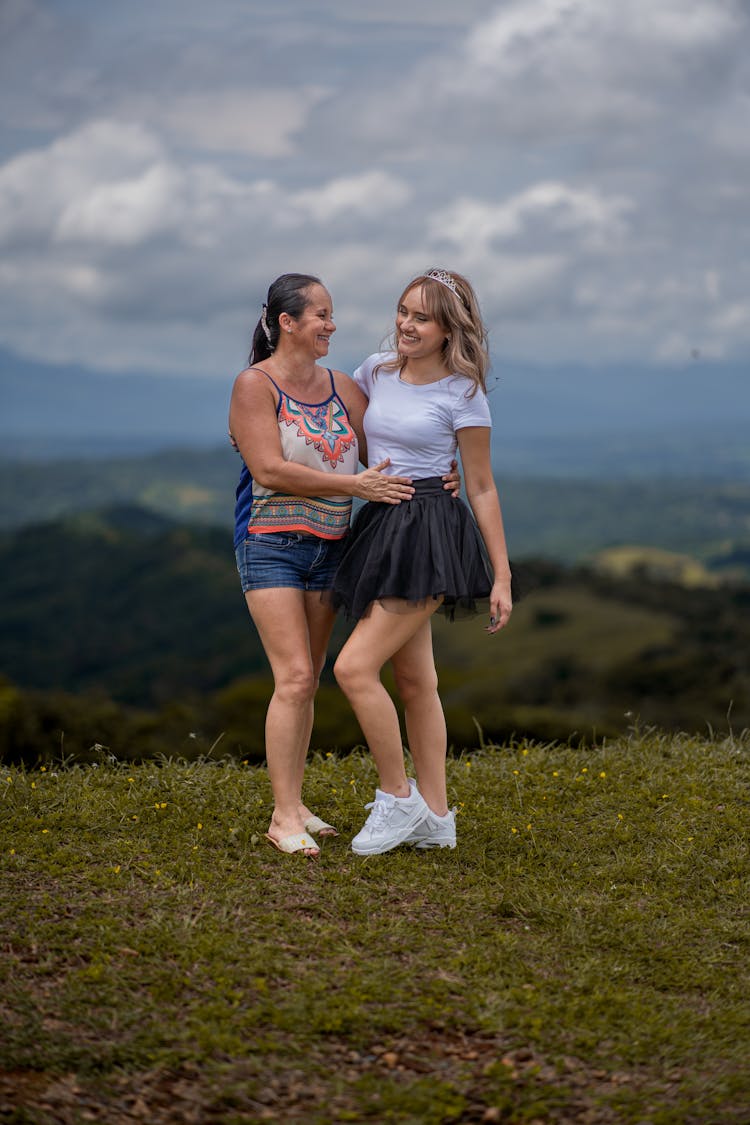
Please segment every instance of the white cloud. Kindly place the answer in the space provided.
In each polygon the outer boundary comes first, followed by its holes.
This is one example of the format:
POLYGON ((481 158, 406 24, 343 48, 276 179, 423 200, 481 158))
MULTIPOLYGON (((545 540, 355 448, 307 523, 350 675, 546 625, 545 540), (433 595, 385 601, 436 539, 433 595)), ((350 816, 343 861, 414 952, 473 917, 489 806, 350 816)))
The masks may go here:
POLYGON ((48 236, 59 221, 61 203, 72 204, 94 184, 116 183, 118 179, 139 175, 152 163, 160 159, 162 152, 160 143, 141 125, 95 121, 45 147, 15 157, 0 168, 0 241, 15 241, 27 237, 48 236))
POLYGON ((624 58, 637 46, 652 51, 666 48, 670 51, 697 48, 703 51, 709 45, 732 35, 738 26, 733 3, 707 3, 703 0, 632 0, 625 4, 612 0, 509 0, 496 9, 494 15, 469 32, 466 39, 466 54, 476 65, 500 72, 505 64, 524 65, 533 51, 536 61, 552 66, 579 62, 618 41, 624 58))
POLYGON ((634 203, 624 196, 606 196, 595 189, 579 189, 560 182, 548 181, 532 185, 501 203, 463 198, 432 216, 429 229, 432 238, 441 239, 475 253, 479 250, 488 250, 494 244, 514 240, 526 235, 538 240, 540 228, 556 234, 567 234, 575 238, 579 248, 592 249, 614 248, 626 232, 625 216, 633 209, 634 203))
MULTIPOLYGON (((746 65, 749 12, 741 0, 628 0, 506 0, 485 17, 468 27, 463 39, 416 61, 401 78, 389 83, 378 98, 376 111, 367 97, 357 105, 358 119, 364 126, 362 140, 387 146, 388 151, 425 155, 431 148, 445 159, 504 147, 506 160, 537 161, 548 160, 558 167, 571 157, 592 156, 596 163, 636 165, 660 160, 663 146, 712 143, 704 130, 706 113, 713 129, 728 115, 715 113, 733 98, 731 75, 746 65)), ((500 167, 510 183, 513 169, 500 167)))
POLYGON ((173 229, 179 225, 181 214, 176 202, 179 198, 180 181, 173 168, 163 163, 153 165, 136 178, 95 186, 86 197, 73 200, 63 211, 57 224, 54 237, 56 242, 87 241, 102 244, 132 246, 145 241, 168 227, 173 229))
MULTIPOLYGON (((181 142, 212 152, 232 152, 270 158, 286 156, 293 152, 297 136, 304 127, 309 116, 327 93, 323 87, 283 88, 268 88, 256 89, 244 87, 220 90, 209 89, 180 95, 163 104, 150 104, 145 108, 151 120, 167 129, 181 142)), ((137 101, 130 109, 137 109, 137 101)))
POLYGON ((408 185, 390 173, 377 169, 349 177, 337 178, 316 189, 309 189, 291 194, 290 202, 300 211, 300 218, 308 218, 325 223, 333 221, 345 215, 369 218, 380 216, 406 204, 413 194, 408 185))
POLYGON ((225 370, 245 340, 270 279, 291 268, 320 274, 331 287, 339 326, 334 351, 343 364, 377 344, 389 328, 399 285, 428 265, 456 266, 473 278, 498 347, 532 360, 679 359, 694 346, 704 355, 747 355, 750 244, 748 89, 750 69, 750 10, 741 0, 473 0, 465 6, 421 0, 354 11, 344 0, 282 0, 271 8, 255 0, 178 0, 157 4, 57 6, 14 0, 0 12, 6 17, 0 112, 11 105, 14 128, 0 134, 0 344, 46 358, 174 371, 225 370), (34 65, 39 48, 44 80, 34 65))
POLYGON ((722 309, 713 319, 713 325, 717 332, 725 333, 740 334, 745 341, 750 341, 750 300, 732 302, 722 309))

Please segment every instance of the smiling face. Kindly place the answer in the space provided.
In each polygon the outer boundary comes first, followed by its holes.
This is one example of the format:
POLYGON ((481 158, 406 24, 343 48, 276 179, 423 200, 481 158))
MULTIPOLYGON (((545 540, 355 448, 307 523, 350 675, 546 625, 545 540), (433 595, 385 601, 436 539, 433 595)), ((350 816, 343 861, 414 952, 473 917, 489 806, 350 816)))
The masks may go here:
POLYGON ((396 341, 399 354, 407 359, 420 360, 432 357, 442 359, 443 349, 447 334, 446 330, 430 312, 425 304, 423 286, 415 285, 405 293, 397 309, 396 322, 396 341))
POLYGON ((337 330, 333 320, 331 296, 323 285, 314 284, 306 292, 307 302, 301 315, 296 321, 289 317, 288 323, 281 328, 291 328, 295 344, 308 346, 319 359, 328 353, 330 336, 337 330))

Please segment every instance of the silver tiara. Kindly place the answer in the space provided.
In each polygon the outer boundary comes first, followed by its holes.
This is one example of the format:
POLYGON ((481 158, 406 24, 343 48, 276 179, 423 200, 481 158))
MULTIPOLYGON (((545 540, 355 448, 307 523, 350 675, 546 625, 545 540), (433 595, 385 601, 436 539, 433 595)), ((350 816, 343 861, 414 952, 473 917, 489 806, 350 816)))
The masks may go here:
POLYGON ((462 301, 455 279, 447 272, 441 269, 434 269, 422 275, 426 278, 437 281, 448 288, 462 301))

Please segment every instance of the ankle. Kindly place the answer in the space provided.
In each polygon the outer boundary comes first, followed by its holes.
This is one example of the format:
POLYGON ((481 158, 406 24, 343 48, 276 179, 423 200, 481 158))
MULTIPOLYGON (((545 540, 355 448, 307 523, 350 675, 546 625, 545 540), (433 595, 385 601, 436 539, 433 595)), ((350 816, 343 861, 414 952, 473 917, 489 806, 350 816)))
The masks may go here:
POLYGON ((302 818, 296 808, 285 810, 274 809, 270 822, 270 827, 288 833, 302 830, 303 822, 302 818))
POLYGON ((402 785, 393 786, 386 788, 381 785, 380 787, 383 792, 393 796, 397 799, 405 799, 411 796, 411 789, 407 781, 402 785))

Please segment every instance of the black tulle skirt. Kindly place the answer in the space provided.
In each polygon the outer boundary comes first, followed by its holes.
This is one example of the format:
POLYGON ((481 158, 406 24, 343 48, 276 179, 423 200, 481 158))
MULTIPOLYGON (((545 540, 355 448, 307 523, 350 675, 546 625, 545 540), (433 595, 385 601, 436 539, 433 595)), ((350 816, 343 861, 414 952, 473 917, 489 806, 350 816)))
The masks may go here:
POLYGON ((486 603, 492 587, 492 572, 482 539, 471 512, 465 503, 444 490, 442 478, 434 477, 414 481, 415 493, 411 500, 397 505, 367 503, 356 513, 329 596, 335 608, 342 608, 349 619, 360 619, 376 600, 395 612, 407 605, 421 605, 431 599, 442 599, 440 611, 450 618, 478 613, 482 600, 486 603))

